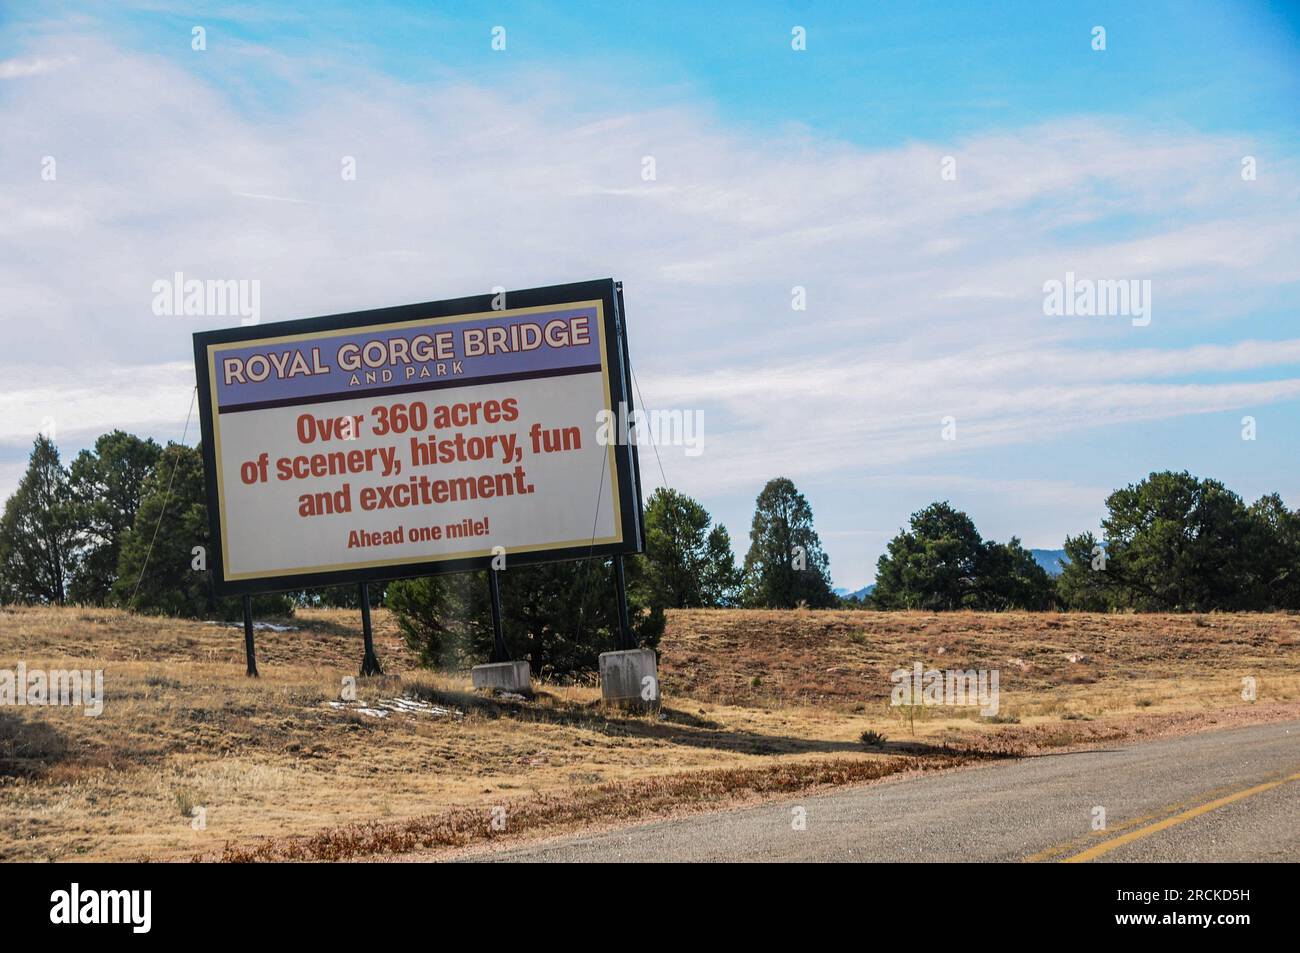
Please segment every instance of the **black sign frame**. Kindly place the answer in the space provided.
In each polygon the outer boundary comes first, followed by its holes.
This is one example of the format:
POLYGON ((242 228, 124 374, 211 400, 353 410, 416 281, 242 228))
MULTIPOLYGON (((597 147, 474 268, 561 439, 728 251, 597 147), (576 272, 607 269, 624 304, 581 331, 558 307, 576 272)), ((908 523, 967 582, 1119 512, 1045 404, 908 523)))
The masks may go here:
MULTIPOLYGON (((307 333, 332 331, 501 310, 500 300, 508 310, 600 300, 603 306, 602 344, 608 369, 609 405, 616 415, 625 406, 630 420, 634 407, 626 336, 622 283, 609 278, 501 293, 494 293, 252 326, 196 332, 193 337, 209 527, 207 558, 215 593, 220 596, 244 595, 490 569, 493 556, 477 556, 338 570, 294 573, 248 579, 226 580, 213 425, 214 413, 208 358, 208 347, 307 333)), ((637 443, 621 431, 613 449, 618 482, 622 541, 507 553, 507 567, 643 552, 644 522, 637 443)), ((401 388, 412 392, 473 384, 447 382, 401 388)), ((601 505, 609 506, 608 494, 601 505)))

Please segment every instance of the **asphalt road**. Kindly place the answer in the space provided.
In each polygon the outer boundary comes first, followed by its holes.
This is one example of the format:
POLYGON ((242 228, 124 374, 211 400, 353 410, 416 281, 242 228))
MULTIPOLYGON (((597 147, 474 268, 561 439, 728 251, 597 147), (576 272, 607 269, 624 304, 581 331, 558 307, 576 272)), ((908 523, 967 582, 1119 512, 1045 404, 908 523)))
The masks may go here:
POLYGON ((933 776, 905 779, 746 808, 686 817, 484 855, 479 860, 540 862, 881 861, 1300 861, 1300 721, 1191 735, 1107 750, 1049 755, 933 776), (1106 830, 1093 831, 1094 808, 1105 809, 1106 830))

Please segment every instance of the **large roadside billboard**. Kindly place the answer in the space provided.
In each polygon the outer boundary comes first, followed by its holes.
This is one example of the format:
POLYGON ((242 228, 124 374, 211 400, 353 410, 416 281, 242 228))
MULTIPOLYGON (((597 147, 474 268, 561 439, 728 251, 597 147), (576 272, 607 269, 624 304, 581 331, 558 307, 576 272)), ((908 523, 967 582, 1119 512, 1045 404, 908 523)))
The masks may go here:
POLYGON ((194 334, 194 343, 211 534, 209 562, 219 594, 237 594, 485 568, 504 549, 508 565, 641 551, 642 513, 635 441, 614 438, 632 409, 620 287, 611 279, 194 334))

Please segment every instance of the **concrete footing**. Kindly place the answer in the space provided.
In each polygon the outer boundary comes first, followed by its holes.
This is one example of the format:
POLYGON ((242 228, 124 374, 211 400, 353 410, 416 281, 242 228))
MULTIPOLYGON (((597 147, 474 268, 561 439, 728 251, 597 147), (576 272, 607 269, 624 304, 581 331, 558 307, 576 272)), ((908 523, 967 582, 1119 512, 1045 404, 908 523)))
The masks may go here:
POLYGON ((531 675, 530 666, 527 660, 483 664, 474 666, 471 671, 473 689, 487 689, 508 692, 531 693, 531 675))
POLYGON ((648 648, 601 653, 599 657, 599 669, 603 700, 608 703, 631 708, 657 708, 660 703, 656 653, 648 648))

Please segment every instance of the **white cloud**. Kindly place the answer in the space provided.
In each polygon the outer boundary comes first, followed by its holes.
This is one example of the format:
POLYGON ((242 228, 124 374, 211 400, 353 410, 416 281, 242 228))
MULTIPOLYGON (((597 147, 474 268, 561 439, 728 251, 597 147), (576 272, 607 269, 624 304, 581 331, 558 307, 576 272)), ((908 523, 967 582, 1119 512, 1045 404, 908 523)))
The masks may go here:
MULTIPOLYGON (((669 478, 700 495, 751 484, 777 471, 818 478, 880 474, 919 461, 962 475, 937 438, 939 416, 958 415, 962 449, 1034 443, 1070 432, 1300 398, 1300 340, 1253 341, 1232 326, 1257 307, 1279 311, 1300 279, 1300 191, 1295 161, 1273 155, 1269 175, 1245 184, 1236 173, 1239 156, 1266 150, 1247 139, 1081 118, 942 143, 869 150, 800 133, 735 132, 705 113, 677 107, 591 116, 581 87, 550 79, 507 90, 463 84, 408 86, 375 75, 350 86, 325 86, 286 57, 269 57, 306 107, 256 116, 240 110, 199 71, 72 35, 48 51, 0 64, 0 74, 27 77, 23 96, 0 100, 6 147, 0 158, 0 322, 0 443, 24 443, 43 415, 54 414, 69 434, 116 426, 177 429, 187 396, 191 331, 223 322, 156 318, 150 311, 152 281, 172 275, 260 280, 264 321, 610 275, 626 282, 632 354, 652 406, 706 408, 706 454, 694 462, 665 453, 669 478), (1080 276, 1151 279, 1155 311, 1150 329, 1119 320, 1043 318, 1041 285, 1070 269, 1080 276), (56 181, 41 179, 39 161, 46 154, 58 160, 56 181), (940 179, 940 158, 957 156, 957 181, 940 179), (808 311, 791 311, 792 286, 807 288, 808 311), (657 181, 640 180, 644 155, 656 157, 657 181), (356 157, 357 181, 340 178, 342 156, 356 157)), ((267 56, 248 46, 208 54, 226 78, 267 56)))
POLYGON ((754 473, 772 473, 774 465, 791 477, 881 473, 908 464, 999 446, 1049 440, 1072 431, 1300 400, 1300 375, 1265 380, 1197 382, 1159 380, 1201 373, 1300 367, 1300 339, 1276 342, 1246 342, 1162 350, 1077 350, 1057 346, 1018 351, 999 347, 971 347, 950 355, 935 355, 904 346, 885 348, 868 356, 722 368, 709 373, 643 377, 642 386, 650 406, 702 407, 705 414, 706 451, 697 462, 675 461, 668 478, 687 473, 701 490, 720 490, 751 483, 754 473), (950 415, 957 419, 959 441, 941 441, 941 419, 950 415))
MULTIPOLYGON (((109 368, 97 367, 82 368, 75 377, 49 367, 6 369, 8 379, 26 381, 25 386, 0 391, 0 444, 29 445, 38 432, 46 432, 52 423, 58 443, 76 442, 79 437, 90 443, 101 433, 115 429, 165 435, 179 441, 194 382, 193 363, 177 362, 167 364, 109 368)), ((190 443, 198 432, 197 413, 191 423, 190 443)))
POLYGON ((36 76, 54 71, 75 62, 75 58, 66 56, 36 56, 15 58, 0 61, 0 80, 16 79, 36 76))

